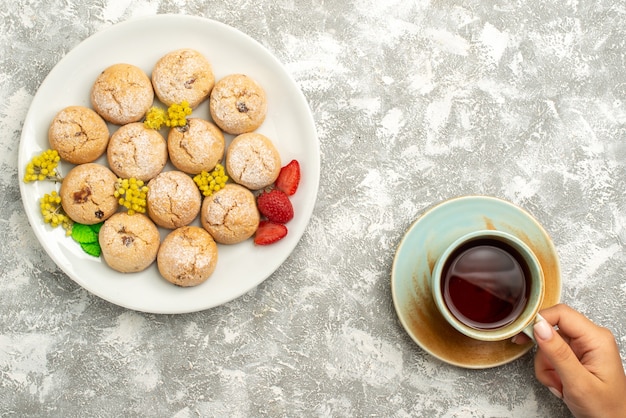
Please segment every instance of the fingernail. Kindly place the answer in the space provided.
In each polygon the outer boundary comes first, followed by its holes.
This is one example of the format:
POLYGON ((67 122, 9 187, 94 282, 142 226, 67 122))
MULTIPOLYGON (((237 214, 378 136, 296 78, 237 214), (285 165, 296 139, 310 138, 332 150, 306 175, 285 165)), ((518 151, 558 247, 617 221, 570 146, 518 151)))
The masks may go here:
POLYGON ((511 342, 514 344, 520 344, 519 339, 519 335, 520 334, 516 335, 511 338, 511 342))
POLYGON ((534 326, 534 331, 535 337, 546 341, 551 339, 553 334, 553 329, 551 325, 545 320, 541 318, 534 326))
POLYGON ((562 399, 563 396, 561 392, 560 391, 553 387, 548 387, 549 391, 555 396, 560 399, 562 399))

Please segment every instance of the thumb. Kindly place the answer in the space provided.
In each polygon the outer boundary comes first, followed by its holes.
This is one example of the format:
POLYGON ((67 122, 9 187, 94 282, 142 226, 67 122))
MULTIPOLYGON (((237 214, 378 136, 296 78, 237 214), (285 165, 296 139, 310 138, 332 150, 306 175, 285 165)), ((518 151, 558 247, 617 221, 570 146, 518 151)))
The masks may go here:
POLYGON ((545 357, 552 365, 562 381, 564 386, 578 378, 587 371, 581 363, 570 347, 546 320, 542 318, 534 325, 534 334, 539 348, 545 357))

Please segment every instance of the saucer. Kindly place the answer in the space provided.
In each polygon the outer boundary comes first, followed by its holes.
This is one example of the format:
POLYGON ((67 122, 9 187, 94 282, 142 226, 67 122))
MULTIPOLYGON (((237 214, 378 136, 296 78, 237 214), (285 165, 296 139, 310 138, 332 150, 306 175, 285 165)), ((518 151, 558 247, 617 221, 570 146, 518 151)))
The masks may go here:
POLYGON ((544 273, 546 289, 542 309, 559 303, 561 290, 560 269, 556 250, 549 236, 540 224, 526 211, 506 201, 497 198, 484 196, 466 196, 447 200, 429 209, 411 225, 398 246, 392 267, 391 280, 392 297, 397 314, 403 327, 413 340, 425 351, 444 362, 464 368, 479 369, 494 367, 513 361, 529 351, 534 344, 516 345, 507 340, 494 342, 478 341, 463 335, 446 322, 434 303, 429 282, 435 262, 448 246, 459 237, 473 231, 485 229, 504 231, 516 236, 530 247, 540 262, 544 273))

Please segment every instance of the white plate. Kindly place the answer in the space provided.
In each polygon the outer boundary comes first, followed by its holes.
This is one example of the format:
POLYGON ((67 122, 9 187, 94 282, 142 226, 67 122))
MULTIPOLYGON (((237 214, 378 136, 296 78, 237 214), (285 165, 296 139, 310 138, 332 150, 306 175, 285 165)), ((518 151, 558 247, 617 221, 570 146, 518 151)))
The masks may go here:
MULTIPOLYGON (((27 216, 36 236, 49 255, 66 274, 85 289, 110 302, 134 310, 155 313, 183 313, 204 310, 227 302, 242 295, 264 281, 287 259, 301 238, 312 214, 318 190, 320 170, 319 144, 311 112, 301 91, 282 65, 272 54, 256 41, 232 27, 208 19, 179 15, 158 15, 117 24, 88 38, 66 55, 53 69, 43 82, 34 98, 24 123, 18 157, 20 189, 27 216), (149 74, 157 60, 166 53, 179 48, 193 48, 204 54, 212 64, 216 80, 232 73, 245 73, 259 82, 267 90, 268 112, 265 122, 257 131, 272 139, 279 151, 284 165, 292 159, 300 160, 303 178, 297 192, 292 198, 295 216, 288 224, 289 232, 284 239, 270 246, 256 247, 251 240, 232 246, 220 245, 217 268, 208 281, 194 288, 181 288, 170 284, 161 277, 155 265, 140 273, 122 274, 110 269, 103 260, 86 255, 71 238, 66 237, 60 227, 54 229, 44 224, 39 211, 39 197, 60 186, 50 182, 23 183, 24 169, 30 159, 49 147, 47 133, 50 122, 58 111, 69 105, 90 106, 89 95, 91 87, 98 74, 109 65, 124 62, 136 65, 149 74)), ((210 119, 207 102, 195 109, 192 117, 210 119)), ((72 166, 63 164, 60 169, 65 175, 72 166)), ((227 144, 233 138, 227 135, 227 144)))

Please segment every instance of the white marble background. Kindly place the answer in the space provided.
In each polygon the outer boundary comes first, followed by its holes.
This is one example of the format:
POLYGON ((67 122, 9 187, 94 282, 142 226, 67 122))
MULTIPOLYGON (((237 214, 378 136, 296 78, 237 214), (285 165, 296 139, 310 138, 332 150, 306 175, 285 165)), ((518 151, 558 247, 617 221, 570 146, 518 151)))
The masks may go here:
POLYGON ((199 416, 442 417, 568 417, 567 409, 534 379, 531 354, 504 366, 482 371, 459 369, 437 361, 413 343, 398 323, 390 296, 390 270, 395 249, 405 229, 428 207, 451 196, 485 193, 512 201, 533 213, 551 235, 559 252, 563 276, 563 300, 613 330, 626 357, 626 255, 626 171, 626 2, 622 0, 413 1, 233 0, 228 2, 195 0, 105 0, 78 2, 63 0, 17 0, 0 7, 0 213, 0 417, 158 416, 183 418, 199 416), (204 312, 182 315, 152 315, 122 309, 88 293, 61 272, 46 254, 29 228, 18 189, 17 154, 22 124, 34 94, 48 72, 69 51, 89 35, 128 18, 159 13, 181 13, 207 17, 229 24, 258 40, 283 62, 309 100, 320 138, 322 170, 318 201, 310 224, 298 247, 284 265, 258 288, 230 303, 204 312))

